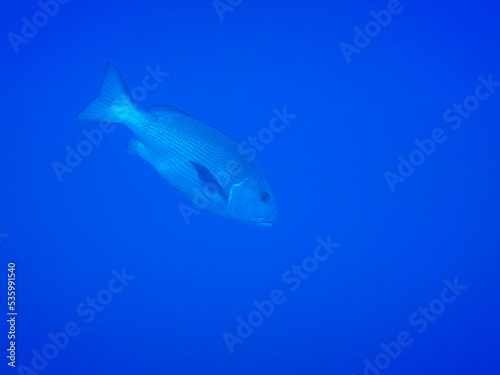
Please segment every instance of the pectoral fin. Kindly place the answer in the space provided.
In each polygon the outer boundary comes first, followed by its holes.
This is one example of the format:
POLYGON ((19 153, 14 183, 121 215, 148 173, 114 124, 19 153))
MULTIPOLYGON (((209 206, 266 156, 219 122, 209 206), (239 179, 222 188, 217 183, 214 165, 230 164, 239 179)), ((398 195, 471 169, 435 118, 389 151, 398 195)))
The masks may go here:
POLYGON ((216 189, 218 194, 226 200, 227 200, 227 195, 222 187, 219 183, 215 176, 206 168, 202 165, 196 162, 190 161, 190 162, 195 168, 198 174, 199 179, 204 184, 216 189))

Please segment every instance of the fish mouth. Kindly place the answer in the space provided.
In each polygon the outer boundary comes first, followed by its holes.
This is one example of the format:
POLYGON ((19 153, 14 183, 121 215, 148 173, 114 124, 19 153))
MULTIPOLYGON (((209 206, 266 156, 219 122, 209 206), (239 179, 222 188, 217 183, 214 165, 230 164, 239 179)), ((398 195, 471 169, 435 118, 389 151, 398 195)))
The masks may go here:
POLYGON ((268 220, 268 219, 261 218, 257 218, 253 220, 252 219, 252 223, 259 226, 270 227, 273 225, 273 221, 268 220))
POLYGON ((270 227, 274 224, 271 222, 255 222, 255 224, 261 226, 266 227, 270 227))

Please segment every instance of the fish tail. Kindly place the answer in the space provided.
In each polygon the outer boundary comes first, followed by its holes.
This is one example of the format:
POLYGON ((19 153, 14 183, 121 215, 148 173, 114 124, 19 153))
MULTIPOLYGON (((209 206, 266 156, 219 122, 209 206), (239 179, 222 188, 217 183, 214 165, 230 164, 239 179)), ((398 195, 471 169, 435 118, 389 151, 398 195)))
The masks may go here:
POLYGON ((80 121, 96 123, 102 122, 117 123, 124 123, 129 115, 131 110, 134 109, 134 104, 129 92, 119 71, 113 63, 108 62, 101 87, 99 96, 84 108, 76 117, 80 121))

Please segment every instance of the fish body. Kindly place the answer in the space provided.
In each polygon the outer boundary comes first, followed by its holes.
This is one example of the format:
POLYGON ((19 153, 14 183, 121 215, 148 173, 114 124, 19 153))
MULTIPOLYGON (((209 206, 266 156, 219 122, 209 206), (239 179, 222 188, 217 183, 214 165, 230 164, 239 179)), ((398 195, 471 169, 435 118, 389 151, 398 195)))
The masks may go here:
POLYGON ((194 118, 185 112, 173 106, 163 105, 152 106, 146 110, 139 109, 134 103, 119 71, 112 63, 108 63, 99 96, 77 115, 77 119, 86 122, 101 122, 120 123, 128 127, 136 135, 128 143, 128 150, 148 162, 175 188, 188 197, 199 207, 239 220, 263 226, 270 226, 278 218, 273 196, 267 183, 257 165, 241 148, 238 142, 221 131, 194 118))

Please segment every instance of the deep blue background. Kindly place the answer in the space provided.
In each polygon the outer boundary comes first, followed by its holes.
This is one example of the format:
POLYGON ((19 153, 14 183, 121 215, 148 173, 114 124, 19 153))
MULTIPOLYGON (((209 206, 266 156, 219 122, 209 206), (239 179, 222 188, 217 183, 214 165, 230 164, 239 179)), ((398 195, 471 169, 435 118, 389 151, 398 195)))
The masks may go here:
MULTIPOLYGON (((31 20, 41 6, 34 1, 10 2, 0 17, 2 41, 0 154, 1 166, 0 203, 0 274, 6 275, 8 260, 17 263, 17 364, 31 367, 32 349, 40 351, 49 343, 48 333, 60 332, 68 321, 76 321, 82 330, 48 365, 42 374, 363 374, 365 357, 372 361, 381 352, 380 343, 393 341, 402 330, 410 332, 413 340, 382 374, 497 373, 500 327, 498 323, 499 258, 498 251, 499 208, 498 187, 500 88, 484 101, 456 131, 442 120, 444 111, 474 93, 480 75, 500 81, 498 6, 489 1, 401 1, 402 11, 348 64, 338 44, 353 43, 355 26, 362 28, 372 19, 369 11, 386 9, 387 1, 243 1, 221 21, 211 1, 87 2, 71 0, 15 54, 6 34, 20 34, 24 16, 31 20), (60 183, 50 164, 64 161, 67 146, 74 147, 83 139, 82 130, 98 127, 76 121, 74 116, 97 95, 106 61, 116 62, 130 88, 140 84, 148 65, 171 73, 140 105, 143 109, 152 104, 172 104, 242 140, 268 126, 274 107, 298 115, 259 155, 257 159, 273 190, 281 217, 271 229, 256 227, 203 212, 187 226, 178 212, 178 204, 190 202, 161 179, 154 169, 125 150, 131 131, 119 125, 60 183), (274 288, 282 289, 288 299, 230 355, 221 335, 225 332, 235 334, 238 316, 245 318, 255 309, 251 301, 267 299, 274 288), (442 127, 449 138, 391 193, 383 173, 397 171, 399 154, 406 158, 416 147, 413 140, 427 138, 436 127, 442 127), (342 244, 295 292, 281 281, 282 273, 312 254, 318 235, 342 244), (408 317, 440 296, 445 278, 469 286, 421 335, 409 324, 408 317), (107 287, 113 269, 123 269, 136 278, 87 324, 75 311, 78 305, 107 287)), ((0 279, 0 305, 6 306, 6 279, 0 279)), ((5 355, 7 325, 2 316, 1 350, 5 355)), ((0 372, 15 374, 2 354, 0 372)))

